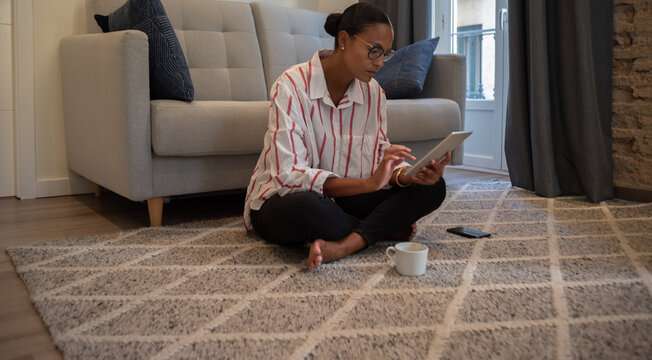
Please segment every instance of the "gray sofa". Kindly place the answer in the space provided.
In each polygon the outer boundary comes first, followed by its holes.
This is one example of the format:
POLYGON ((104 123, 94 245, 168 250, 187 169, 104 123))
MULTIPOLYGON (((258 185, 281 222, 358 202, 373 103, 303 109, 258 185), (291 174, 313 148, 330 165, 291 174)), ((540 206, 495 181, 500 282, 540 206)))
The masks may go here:
MULTIPOLYGON (((271 3, 250 3, 209 0, 162 0, 164 6, 184 51, 195 90, 195 99, 192 103, 170 100, 149 101, 148 42, 145 33, 136 30, 102 33, 93 20, 93 14, 109 14, 126 0, 86 0, 87 34, 67 37, 60 42, 65 126, 68 166, 73 171, 102 187, 135 201, 147 200, 151 225, 161 225, 163 197, 226 190, 245 189, 262 147, 269 106, 268 89, 278 76, 290 66, 308 60, 317 49, 333 47, 333 39, 322 28, 327 14, 284 7, 271 3)), ((416 155, 422 154, 451 132, 464 129, 465 87, 465 63, 463 57, 456 55, 436 55, 433 60, 421 98, 387 101, 389 141, 412 147, 416 155)), ((454 152, 453 164, 461 164, 462 154, 461 148, 454 152)))

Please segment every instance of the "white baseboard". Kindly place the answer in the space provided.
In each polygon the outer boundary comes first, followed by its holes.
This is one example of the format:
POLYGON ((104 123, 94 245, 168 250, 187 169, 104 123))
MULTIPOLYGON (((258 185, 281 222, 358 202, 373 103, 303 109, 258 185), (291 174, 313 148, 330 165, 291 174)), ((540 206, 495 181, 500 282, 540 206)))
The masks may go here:
POLYGON ((81 177, 70 177, 66 178, 44 179, 37 180, 36 193, 37 198, 51 197, 93 193, 94 189, 93 183, 81 177))

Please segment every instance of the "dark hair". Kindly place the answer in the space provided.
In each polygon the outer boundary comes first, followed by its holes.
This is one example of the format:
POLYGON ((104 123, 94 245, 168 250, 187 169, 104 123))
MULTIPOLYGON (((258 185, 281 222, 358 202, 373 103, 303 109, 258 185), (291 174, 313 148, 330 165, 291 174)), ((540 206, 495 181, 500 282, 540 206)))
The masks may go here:
POLYGON ((338 47, 338 34, 342 29, 351 35, 355 35, 364 30, 366 27, 381 23, 386 24, 392 27, 391 21, 381 8, 371 3, 355 3, 347 8, 343 13, 332 13, 328 15, 324 27, 327 33, 335 38, 335 48, 338 47))

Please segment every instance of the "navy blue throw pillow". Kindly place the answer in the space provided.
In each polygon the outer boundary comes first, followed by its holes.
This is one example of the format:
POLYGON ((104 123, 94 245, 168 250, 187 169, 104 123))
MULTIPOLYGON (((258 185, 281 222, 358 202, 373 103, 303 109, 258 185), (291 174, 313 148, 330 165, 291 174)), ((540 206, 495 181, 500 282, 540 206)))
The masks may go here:
POLYGON ((98 15, 94 16, 102 31, 106 32, 132 29, 142 31, 148 36, 149 48, 150 99, 170 99, 186 101, 192 101, 194 96, 194 89, 187 64, 182 49, 160 0, 128 0, 123 6, 107 16, 98 15))
POLYGON ((423 86, 432 61, 433 54, 439 41, 439 37, 424 40, 411 44, 397 51, 394 57, 386 63, 377 73, 375 78, 386 93, 387 99, 415 98, 423 91, 423 86))

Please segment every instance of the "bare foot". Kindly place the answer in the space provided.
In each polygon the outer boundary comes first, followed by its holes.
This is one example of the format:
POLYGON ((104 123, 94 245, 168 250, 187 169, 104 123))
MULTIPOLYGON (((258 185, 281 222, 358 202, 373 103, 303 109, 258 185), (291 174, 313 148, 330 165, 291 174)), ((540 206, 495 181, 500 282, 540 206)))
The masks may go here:
POLYGON ((309 256, 307 262, 308 269, 311 271, 322 264, 323 259, 322 252, 322 247, 326 242, 323 240, 319 239, 314 241, 310 247, 309 256))
POLYGON ((366 246, 366 240, 358 233, 353 232, 346 237, 337 241, 326 241, 322 239, 315 240, 311 245, 309 255, 307 262, 308 269, 312 271, 323 263, 327 263, 338 260, 362 249, 366 246))
POLYGON ((311 246, 307 263, 308 269, 312 271, 323 263, 331 262, 340 259, 349 254, 342 254, 342 244, 338 241, 326 241, 322 239, 316 239, 311 246))
POLYGON ((392 240, 399 242, 407 242, 412 240, 416 234, 417 232, 417 227, 416 223, 414 223, 399 231, 392 235, 392 240))

